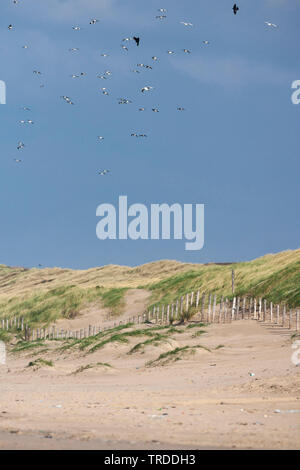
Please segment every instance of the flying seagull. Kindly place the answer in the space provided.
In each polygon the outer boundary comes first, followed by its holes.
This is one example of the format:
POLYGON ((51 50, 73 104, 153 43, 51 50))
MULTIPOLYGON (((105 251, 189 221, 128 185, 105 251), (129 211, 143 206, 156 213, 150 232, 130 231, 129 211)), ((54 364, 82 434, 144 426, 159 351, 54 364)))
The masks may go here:
POLYGON ((14 158, 14 161, 17 163, 21 163, 22 161, 22 160, 14 158))
POLYGON ((237 13, 238 10, 239 12, 239 8, 236 3, 235 3, 233 7, 233 11, 235 16, 237 13))
POLYGON ((134 35, 133 39, 136 43, 138 47, 139 46, 140 40, 140 38, 139 37, 135 37, 134 35))
POLYGON ((13 29, 13 25, 11 23, 8 27, 9 30, 12 30, 13 29))
POLYGON ((110 170, 106 169, 102 170, 101 169, 98 173, 98 175, 103 176, 107 174, 107 172, 108 174, 110 170))
POLYGON ((82 29, 78 26, 73 26, 72 29, 76 31, 78 31, 82 29))
POLYGON ((156 19, 162 20, 168 17, 165 15, 158 15, 157 14, 156 19))
POLYGON ((79 50, 79 48, 69 48, 70 53, 71 52, 74 52, 79 50))
POLYGON ((144 86, 141 90, 141 92, 145 93, 143 92, 147 91, 149 91, 154 88, 151 86, 144 86))
POLYGON ((24 143, 20 141, 19 143, 18 141, 17 149, 20 150, 24 148, 25 146, 25 144, 24 143))
POLYGON ((104 140, 104 137, 102 136, 98 136, 98 138, 100 141, 104 140))
POLYGON ((182 22, 179 22, 185 26, 193 26, 193 24, 189 22, 180 21, 182 22))
POLYGON ((99 20, 94 18, 95 19, 91 19, 90 24, 91 25, 93 25, 97 23, 98 21, 99 23, 99 20))
POLYGON ((128 104, 132 103, 132 101, 128 99, 124 98, 119 98, 119 99, 118 103, 121 104, 128 104))
POLYGON ((264 23, 270 27, 278 28, 278 25, 276 24, 274 24, 270 22, 264 21, 266 22, 264 23))
POLYGON ((183 49, 183 52, 190 54, 192 52, 188 49, 183 49))
POLYGON ((69 97, 64 95, 65 96, 61 96, 61 98, 69 104, 75 105, 74 104, 69 97))

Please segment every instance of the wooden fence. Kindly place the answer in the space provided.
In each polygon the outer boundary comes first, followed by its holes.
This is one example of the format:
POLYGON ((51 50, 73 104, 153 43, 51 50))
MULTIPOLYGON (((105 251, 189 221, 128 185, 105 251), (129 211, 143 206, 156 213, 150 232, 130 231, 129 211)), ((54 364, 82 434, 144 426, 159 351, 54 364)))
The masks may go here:
POLYGON ((129 317, 125 320, 117 322, 113 322, 109 325, 91 326, 75 331, 59 329, 54 326, 47 328, 32 328, 27 324, 24 323, 24 318, 20 317, 16 317, 0 320, 0 328, 7 331, 22 332, 24 340, 31 341, 42 339, 82 339, 90 336, 94 336, 99 333, 117 326, 129 323, 140 324, 149 322, 157 324, 170 324, 183 318, 188 316, 191 309, 195 310, 192 316, 192 320, 207 323, 228 323, 238 320, 254 320, 261 322, 277 325, 291 330, 300 331, 300 309, 291 309, 286 305, 278 304, 274 305, 263 298, 235 297, 231 300, 225 297, 210 293, 201 293, 199 291, 186 294, 172 304, 164 305, 157 305, 147 312, 140 315, 129 317))

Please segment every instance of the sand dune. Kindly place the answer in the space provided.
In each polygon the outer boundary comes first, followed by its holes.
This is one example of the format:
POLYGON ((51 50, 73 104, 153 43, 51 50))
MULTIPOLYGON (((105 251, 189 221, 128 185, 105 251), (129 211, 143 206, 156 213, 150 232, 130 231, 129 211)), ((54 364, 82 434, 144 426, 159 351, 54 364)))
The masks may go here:
MULTIPOLYGON (((300 448, 300 383, 299 370, 291 361, 291 340, 289 332, 278 327, 245 320, 227 324, 216 324, 205 327, 178 326, 174 331, 158 339, 156 344, 146 344, 133 352, 134 345, 148 340, 147 336, 128 337, 128 342, 109 342, 93 353, 75 348, 61 350, 62 342, 50 341, 34 350, 8 355, 7 366, 0 367, 0 448, 102 448, 107 449, 250 448, 267 449, 300 448), (41 357, 54 365, 43 365, 34 370, 27 364, 41 357), (180 351, 165 361, 157 361, 159 355, 176 350, 180 351)), ((152 326, 141 325, 136 329, 156 328, 152 326)))

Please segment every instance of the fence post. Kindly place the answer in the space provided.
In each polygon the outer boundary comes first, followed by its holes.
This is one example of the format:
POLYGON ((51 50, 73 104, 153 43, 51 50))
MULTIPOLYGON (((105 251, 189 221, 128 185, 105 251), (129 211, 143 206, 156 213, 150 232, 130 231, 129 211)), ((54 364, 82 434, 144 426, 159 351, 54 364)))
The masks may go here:
POLYGON ((222 294, 220 301, 219 312, 219 316, 218 321, 220 324, 222 316, 222 312, 224 300, 224 298, 222 294))
POLYGON ((189 294, 186 294, 186 307, 185 308, 186 312, 188 312, 189 306, 189 294))
POLYGON ((170 321, 170 306, 168 303, 167 308, 167 322, 169 325, 170 321))
POLYGON ((210 324, 211 316, 211 305, 212 295, 210 292, 209 296, 208 307, 208 321, 210 324))
POLYGON ((236 319, 239 319, 240 303, 240 298, 238 295, 237 300, 236 315, 236 319))
POLYGON ((212 321, 214 324, 215 318, 216 304, 217 296, 218 295, 214 294, 213 301, 212 317, 212 321))
POLYGON ((205 299, 206 295, 207 294, 203 293, 202 298, 201 313, 201 320, 203 320, 204 316, 205 303, 205 299))
POLYGON ((254 299, 254 318, 256 321, 257 317, 257 301, 255 297, 254 299))
POLYGON ((200 295, 200 291, 198 289, 196 297, 196 308, 198 308, 200 295))
POLYGON ((194 294, 194 292, 192 292, 191 295, 190 305, 193 306, 194 294))
POLYGON ((273 304, 274 303, 270 302, 270 322, 273 323, 273 304))
POLYGON ((236 306, 236 297, 233 298, 232 309, 231 316, 231 320, 235 320, 236 306))
POLYGON ((246 297, 243 297, 242 312, 242 319, 246 318, 245 317, 246 309, 246 297))

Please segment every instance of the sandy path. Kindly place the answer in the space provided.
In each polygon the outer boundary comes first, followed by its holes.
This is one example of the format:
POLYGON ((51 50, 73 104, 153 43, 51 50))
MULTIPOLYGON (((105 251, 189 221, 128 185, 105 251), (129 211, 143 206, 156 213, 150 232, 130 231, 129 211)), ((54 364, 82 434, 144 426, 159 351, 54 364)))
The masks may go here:
POLYGON ((62 319, 58 320, 55 324, 56 329, 70 330, 73 331, 88 328, 89 325, 102 327, 111 324, 115 321, 121 321, 133 315, 139 315, 143 313, 147 305, 147 302, 151 294, 147 291, 142 289, 130 289, 125 295, 125 303, 124 312, 117 316, 113 315, 108 308, 100 308, 97 306, 89 306, 89 308, 81 312, 80 316, 70 320, 62 319))
POLYGON ((292 364, 290 333, 281 328, 264 326, 252 321, 239 321, 226 325, 212 325, 207 328, 207 333, 194 340, 188 332, 179 335, 163 348, 199 343, 212 351, 199 350, 196 354, 169 365, 151 368, 145 366, 146 361, 156 357, 161 352, 160 348, 151 348, 143 353, 127 355, 129 345, 110 345, 90 356, 62 355, 55 358, 55 367, 34 371, 23 368, 28 362, 28 357, 16 358, 9 356, 7 367, 0 368, 0 448, 96 448, 117 449, 240 448, 277 449, 300 448, 300 368, 292 364), (76 375, 69 375, 78 365, 98 361, 109 362, 114 369, 92 369, 76 375), (213 349, 219 345, 224 345, 219 349, 213 349))

